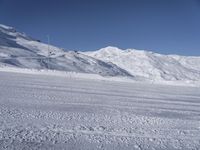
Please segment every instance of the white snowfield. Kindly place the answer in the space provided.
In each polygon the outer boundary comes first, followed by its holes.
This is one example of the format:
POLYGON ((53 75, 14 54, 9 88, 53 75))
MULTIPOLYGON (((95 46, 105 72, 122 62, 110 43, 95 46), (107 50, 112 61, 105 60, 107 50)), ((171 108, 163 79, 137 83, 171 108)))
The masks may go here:
POLYGON ((47 72, 39 73, 36 71, 11 69, 1 68, 0 73, 0 149, 24 149, 28 150, 37 149, 55 150, 53 149, 74 150, 94 150, 98 149, 113 150, 175 150, 198 150, 200 147, 200 88, 195 87, 160 85, 128 82, 107 80, 93 76, 93 79, 85 78, 79 74, 72 74, 60 75, 47 72))

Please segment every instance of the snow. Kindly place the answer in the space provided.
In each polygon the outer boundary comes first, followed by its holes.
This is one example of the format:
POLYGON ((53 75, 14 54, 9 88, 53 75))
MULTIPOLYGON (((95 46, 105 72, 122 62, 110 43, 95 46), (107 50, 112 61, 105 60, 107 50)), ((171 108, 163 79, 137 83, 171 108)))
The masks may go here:
POLYGON ((24 34, 18 32, 13 28, 5 28, 2 26, 0 26, 0 66, 4 66, 24 68, 35 69, 48 69, 55 70, 70 71, 82 73, 86 73, 99 74, 103 76, 132 76, 128 72, 115 65, 111 63, 108 63, 74 51, 66 51, 66 52, 62 49, 57 47, 40 42, 24 34))
POLYGON ((94 80, 109 81, 133 83, 151 84, 151 85, 155 84, 160 85, 167 85, 178 86, 197 87, 197 88, 200 87, 200 82, 192 81, 188 80, 184 81, 154 81, 146 80, 139 78, 135 78, 124 76, 102 76, 98 74, 84 73, 80 73, 69 71, 50 70, 42 69, 34 69, 22 68, 18 68, 10 66, 1 66, 0 64, 0 71, 4 72, 21 73, 27 74, 42 75, 55 76, 66 77, 70 77, 77 78, 94 80))
POLYGON ((148 51, 131 49, 124 50, 114 47, 107 47, 93 52, 65 51, 63 49, 43 43, 15 30, 14 28, 0 24, 0 149, 77 149, 86 150, 92 149, 127 150, 132 149, 146 150, 177 149, 182 150, 199 149, 200 145, 200 57, 169 55, 162 55, 148 51), (48 58, 49 50, 51 54, 48 58))
POLYGON ((200 79, 200 57, 185 56, 171 55, 163 55, 143 50, 130 49, 124 50, 111 46, 95 51, 82 52, 76 51, 67 51, 57 47, 43 43, 30 37, 23 33, 18 32, 17 30, 11 27, 0 25, 0 66, 13 67, 32 69, 36 69, 45 70, 45 69, 80 73, 96 74, 102 76, 127 78, 131 79, 135 81, 139 81, 155 83, 176 84, 176 85, 183 84, 188 84, 199 85, 200 79))
POLYGON ((0 57, 9 57, 9 55, 5 53, 1 53, 0 51, 0 57))
POLYGON ((82 53, 87 55, 106 62, 110 62, 129 72, 131 75, 136 76, 144 77, 144 78, 157 81, 172 81, 183 80, 199 81, 200 79, 200 57, 183 56, 167 55, 163 55, 155 53, 148 51, 138 50, 132 49, 122 50, 118 48, 114 47, 108 47, 95 51, 84 52, 82 53))
POLYGON ((8 30, 11 29, 12 29, 14 28, 1 24, 0 23, 0 27, 8 30))
POLYGON ((126 150, 131 149, 198 149, 200 145, 200 91, 199 87, 176 86, 162 85, 132 82, 126 82, 111 80, 103 80, 104 77, 98 76, 102 79, 95 79, 97 75, 90 79, 92 75, 88 75, 88 78, 84 78, 78 73, 63 75, 63 72, 43 71, 43 74, 39 71, 24 69, 2 67, 0 71, 0 149, 84 149, 106 149, 113 150, 122 149, 126 150))

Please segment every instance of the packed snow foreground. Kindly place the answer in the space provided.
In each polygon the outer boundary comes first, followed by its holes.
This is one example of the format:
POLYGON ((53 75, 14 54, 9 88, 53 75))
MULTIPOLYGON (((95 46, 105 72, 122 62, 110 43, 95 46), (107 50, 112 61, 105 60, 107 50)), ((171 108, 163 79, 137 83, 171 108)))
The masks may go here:
POLYGON ((170 150, 176 149, 191 150, 199 150, 200 144, 200 57, 189 57, 173 55, 163 55, 145 51, 132 50, 123 50, 113 47, 104 48, 97 51, 89 52, 65 51, 56 47, 47 45, 22 33, 17 32, 14 28, 3 25, 0 25, 0 149, 64 149, 69 150, 73 149, 88 150, 92 149, 125 150, 133 149, 134 150, 161 150, 165 149, 170 150))
POLYGON ((0 74, 0 149, 67 149, 96 149, 121 150, 138 149, 142 150, 149 149, 183 149, 200 149, 200 89, 196 87, 178 86, 160 85, 144 83, 132 83, 120 81, 106 80, 94 77, 90 79, 78 74, 74 76, 54 74, 40 73, 25 70, 21 72, 16 70, 12 71, 1 69, 0 74))

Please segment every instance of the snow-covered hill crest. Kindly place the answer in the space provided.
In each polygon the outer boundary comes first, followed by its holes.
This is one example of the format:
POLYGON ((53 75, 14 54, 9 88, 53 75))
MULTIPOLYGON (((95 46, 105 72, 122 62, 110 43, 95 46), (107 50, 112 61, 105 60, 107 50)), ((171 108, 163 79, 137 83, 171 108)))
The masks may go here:
POLYGON ((200 79, 200 57, 190 57, 174 55, 163 55, 155 53, 148 51, 138 50, 132 49, 122 50, 118 48, 108 46, 110 47, 103 48, 99 50, 91 52, 85 52, 83 53, 87 55, 106 62, 111 62, 114 64, 127 71, 134 76, 145 77, 143 78, 159 81, 157 80, 165 81, 186 80, 199 81, 200 79))

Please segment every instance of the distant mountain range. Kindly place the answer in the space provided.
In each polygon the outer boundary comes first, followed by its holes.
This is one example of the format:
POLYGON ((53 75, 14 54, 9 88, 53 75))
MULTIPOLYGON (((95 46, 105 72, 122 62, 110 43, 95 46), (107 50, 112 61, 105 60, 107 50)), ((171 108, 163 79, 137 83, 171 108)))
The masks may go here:
POLYGON ((184 80, 185 81, 200 81, 200 57, 181 56, 175 55, 163 55, 147 51, 131 49, 124 50, 114 47, 108 47, 95 51, 82 52, 76 51, 65 51, 62 49, 51 45, 49 46, 23 33, 17 32, 13 27, 9 27, 4 25, 0 25, 0 67, 7 67, 5 66, 14 67, 24 68, 39 69, 48 69, 57 70, 78 72, 83 73, 89 73, 98 74, 104 76, 120 76, 127 77, 139 80, 147 80, 170 81, 184 80))

